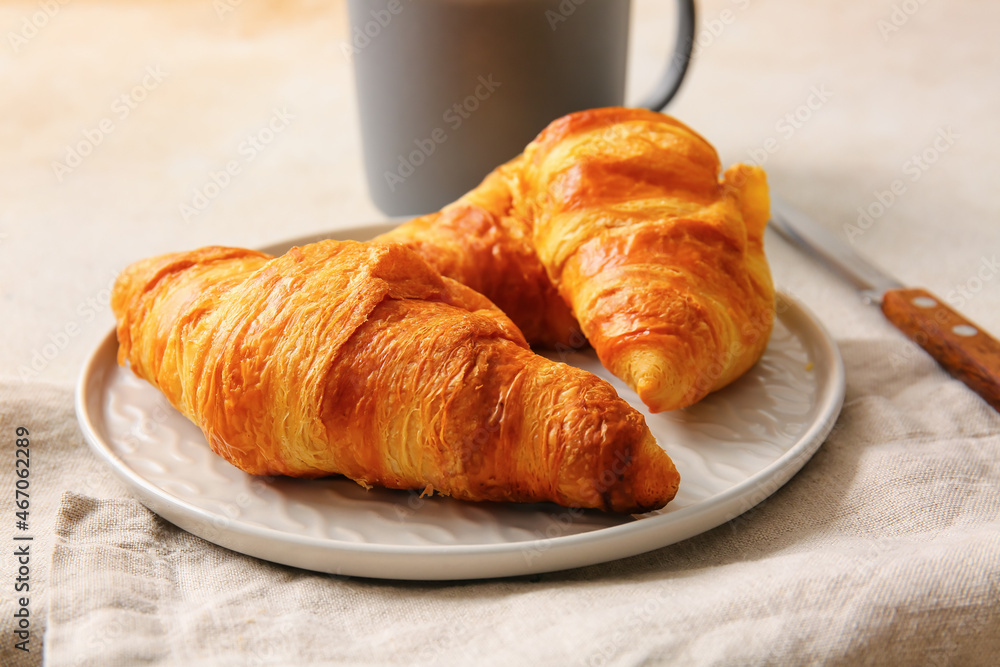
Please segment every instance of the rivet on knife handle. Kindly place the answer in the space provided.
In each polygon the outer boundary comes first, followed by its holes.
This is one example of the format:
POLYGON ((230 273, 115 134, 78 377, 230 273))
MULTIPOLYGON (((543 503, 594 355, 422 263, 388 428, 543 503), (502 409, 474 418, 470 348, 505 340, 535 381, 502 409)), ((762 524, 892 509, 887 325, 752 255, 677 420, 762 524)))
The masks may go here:
POLYGON ((896 327, 930 354, 939 364, 977 393, 996 410, 1000 411, 1000 343, 981 328, 947 306, 939 299, 923 289, 897 289, 886 291, 882 301, 882 309, 885 315, 896 327))

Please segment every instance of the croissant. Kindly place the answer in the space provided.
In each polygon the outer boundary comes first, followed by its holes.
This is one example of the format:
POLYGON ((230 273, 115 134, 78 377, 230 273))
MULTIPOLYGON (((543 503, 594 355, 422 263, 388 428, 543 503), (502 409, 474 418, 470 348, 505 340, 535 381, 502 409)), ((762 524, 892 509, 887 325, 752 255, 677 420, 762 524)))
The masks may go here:
POLYGON ((590 373, 534 355, 513 323, 483 296, 439 274, 404 246, 326 241, 293 249, 277 259, 251 250, 211 247, 147 259, 129 266, 117 279, 112 296, 119 342, 118 361, 160 389, 173 405, 202 429, 213 451, 248 473, 316 477, 340 473, 363 485, 436 492, 465 500, 547 502, 619 512, 643 512, 664 506, 676 493, 679 477, 670 457, 656 444, 641 415, 618 396, 611 385, 590 373))
POLYGON ((551 281, 534 248, 531 227, 524 219, 513 214, 512 192, 504 170, 500 169, 489 175, 481 185, 458 201, 439 212, 417 218, 377 238, 381 242, 402 243, 420 254, 440 273, 480 292, 504 312, 518 327, 531 345, 546 348, 580 348, 586 341, 572 312, 551 281))
POLYGON ((738 378, 756 362, 766 347, 774 317, 774 289, 763 248, 763 233, 770 213, 765 173, 759 168, 735 164, 719 178, 720 162, 712 145, 688 127, 663 114, 638 109, 606 108, 575 113, 554 121, 516 158, 496 169, 480 186, 441 212, 409 222, 377 240, 406 243, 445 275, 474 286, 499 304, 519 301, 516 295, 500 299, 496 291, 524 293, 523 307, 505 311, 535 345, 565 340, 566 316, 556 320, 525 308, 557 307, 539 297, 550 292, 531 272, 538 261, 606 368, 630 385, 653 412, 683 408, 738 378), (462 217, 503 221, 502 230, 514 230, 535 253, 519 265, 474 261, 479 273, 456 269, 455 256, 482 257, 481 240, 466 230, 462 217))

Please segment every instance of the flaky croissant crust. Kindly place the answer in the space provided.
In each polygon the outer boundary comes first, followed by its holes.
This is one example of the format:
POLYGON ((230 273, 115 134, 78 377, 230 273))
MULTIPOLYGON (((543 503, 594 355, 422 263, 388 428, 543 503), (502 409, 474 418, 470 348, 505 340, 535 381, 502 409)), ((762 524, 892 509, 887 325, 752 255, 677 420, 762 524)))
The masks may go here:
POLYGON ((552 123, 519 156, 488 175, 483 184, 440 213, 415 220, 379 238, 412 246, 446 275, 475 286, 496 302, 516 304, 506 311, 536 345, 571 342, 573 329, 563 314, 555 327, 538 313, 560 312, 550 293, 560 295, 605 366, 632 387, 653 412, 684 407, 740 377, 763 354, 774 320, 774 290, 763 248, 763 233, 770 213, 765 173, 757 167, 736 164, 719 177, 721 167, 714 147, 691 129, 669 116, 641 109, 605 108, 571 114, 552 123), (480 259, 486 255, 466 224, 471 219, 490 220, 492 234, 509 245, 505 230, 517 230, 518 245, 529 246, 530 259, 501 265, 480 259), (477 258, 461 268, 443 258, 456 256, 477 258), (537 279, 536 265, 543 267, 549 284, 537 279))
POLYGON ((620 399, 610 385, 589 373, 533 355, 517 328, 489 301, 471 289, 439 275, 413 252, 401 246, 328 241, 293 249, 279 258, 241 249, 212 247, 143 260, 127 268, 116 283, 111 302, 118 322, 119 361, 161 389, 172 404, 202 428, 213 450, 246 472, 313 477, 339 473, 367 486, 436 491, 466 500, 545 502, 634 513, 661 507, 675 495, 679 478, 668 455, 655 443, 641 415, 620 399))

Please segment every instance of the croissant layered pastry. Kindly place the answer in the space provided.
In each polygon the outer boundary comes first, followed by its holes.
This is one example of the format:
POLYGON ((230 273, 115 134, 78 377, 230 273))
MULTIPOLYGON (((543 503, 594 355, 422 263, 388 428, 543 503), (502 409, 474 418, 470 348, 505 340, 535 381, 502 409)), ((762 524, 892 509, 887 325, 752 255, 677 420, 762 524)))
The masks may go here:
POLYGON ((679 121, 659 113, 640 109, 606 108, 575 113, 552 122, 518 157, 494 170, 481 185, 440 212, 418 218, 380 237, 379 241, 406 244, 442 273, 478 290, 502 308, 535 346, 579 345, 581 330, 606 368, 626 382, 654 412, 683 408, 737 379, 755 363, 766 347, 774 317, 774 289, 763 248, 763 234, 770 212, 765 173, 757 167, 736 164, 721 175, 718 154, 706 140, 679 121))
POLYGON ((112 297, 119 342, 118 361, 160 389, 173 405, 202 429, 213 451, 247 473, 317 477, 341 473, 362 485, 435 492, 465 500, 545 502, 619 512, 644 512, 664 506, 676 493, 679 477, 670 457, 657 445, 642 416, 617 395, 611 385, 590 373, 535 355, 513 322, 480 293, 433 270, 418 254, 400 245, 325 241, 293 249, 279 257, 237 248, 210 247, 146 259, 129 266, 117 279, 112 297))

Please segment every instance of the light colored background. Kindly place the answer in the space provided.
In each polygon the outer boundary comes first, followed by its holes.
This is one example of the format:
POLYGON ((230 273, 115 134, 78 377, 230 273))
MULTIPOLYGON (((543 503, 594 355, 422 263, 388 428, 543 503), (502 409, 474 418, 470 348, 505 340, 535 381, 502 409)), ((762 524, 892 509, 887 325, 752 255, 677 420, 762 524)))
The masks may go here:
MULTIPOLYGON (((114 273, 138 257, 211 243, 257 246, 298 235, 381 219, 365 192, 350 67, 339 46, 348 37, 342 2, 243 2, 221 16, 210 0, 136 3, 71 0, 15 53, 10 38, 40 6, 34 2, 0 4, 0 81, 0 301, 4 310, 0 375, 18 375, 23 364, 33 379, 71 382, 85 356, 113 323, 105 297, 114 273), (241 160, 242 170, 204 212, 185 221, 179 209, 230 160, 241 160), (115 129, 60 183, 52 165, 107 117, 115 129), (274 109, 287 109, 296 118, 250 163, 239 151, 240 143, 267 124, 274 109), (116 100, 142 82, 147 67, 161 68, 166 77, 124 120, 111 108, 116 100), (53 342, 66 344, 54 359, 31 357, 53 342)), ((891 20, 894 2, 813 2, 709 0, 701 3, 701 50, 671 111, 715 142, 725 162, 745 160, 772 138, 779 149, 764 162, 775 191, 839 231, 896 179, 904 180, 908 191, 857 240, 857 247, 907 283, 926 286, 943 297, 974 280, 981 260, 1000 252, 1000 200, 995 196, 1000 148, 1000 47, 992 31, 1000 22, 1000 5, 986 1, 954 3, 927 0, 897 31, 882 35, 877 22, 891 20), (960 137, 916 183, 903 171, 906 160, 932 146, 938 129, 951 127, 960 137), (807 101, 814 85, 832 95, 791 137, 776 124, 807 101)), ((635 11, 630 99, 637 99, 656 75, 669 47, 671 3, 638 0, 635 11)), ((1000 334, 1000 276, 994 276, 962 307, 966 315, 1000 334)), ((769 244, 778 284, 797 294, 804 261, 776 243, 769 244)), ((855 297, 844 286, 825 280, 799 295, 821 314, 855 297)), ((857 319, 878 317, 860 306, 828 325, 838 337, 851 337, 857 319)))
MULTIPOLYGON (((212 0, 68 0, 23 44, 14 39, 44 2, 0 2, 0 382, 4 431, 23 420, 39 427, 37 482, 36 630, 45 625, 46 576, 53 543, 72 550, 103 549, 105 532, 52 534, 60 494, 67 489, 110 500, 94 517, 131 518, 157 532, 167 565, 181 569, 185 558, 208 559, 187 569, 196 594, 218 584, 210 562, 227 562, 225 576, 271 592, 293 578, 322 612, 311 619, 318 627, 344 617, 357 626, 357 646, 337 646, 347 662, 387 662, 442 643, 458 618, 475 638, 465 649, 480 662, 527 655, 528 646, 554 659, 607 657, 615 665, 647 660, 732 664, 782 655, 795 662, 865 659, 910 664, 926 657, 934 664, 983 664, 998 648, 998 420, 976 397, 940 373, 843 284, 774 238, 767 246, 778 285, 810 306, 838 339, 848 364, 848 403, 835 436, 792 482, 762 507, 700 538, 635 559, 529 581, 413 586, 318 578, 223 553, 151 521, 84 449, 69 407, 71 386, 85 357, 113 325, 106 298, 114 273, 138 257, 211 243, 251 246, 380 219, 364 192, 350 68, 339 47, 347 37, 342 2, 231 0, 233 11, 220 14, 212 0), (230 160, 241 160, 242 170, 204 212, 185 222, 178 210, 230 160), (115 127, 73 171, 59 180, 52 166, 107 117, 115 127), (277 108, 295 118, 251 163, 239 152, 240 142, 266 125, 277 108), (166 75, 123 120, 112 104, 141 83, 150 66, 166 75), (655 613, 634 613, 644 595, 670 601, 655 613), (542 633, 554 617, 560 638, 542 633)), ((771 141, 777 149, 765 162, 774 190, 839 232, 897 178, 907 190, 856 242, 859 249, 904 281, 953 298, 972 319, 1000 335, 1000 274, 981 267, 1000 255, 1000 204, 997 197, 1000 101, 1000 5, 990 1, 705 0, 701 4, 701 49, 671 112, 711 139, 727 163, 747 159, 771 141), (958 138, 917 181, 911 180, 905 164, 949 127, 958 138), (805 103, 815 87, 832 93, 789 137, 781 120, 805 103), (899 29, 883 34, 895 10, 899 29)), ((669 48, 671 2, 636 1, 631 100, 655 78, 669 48)), ((263 595, 233 606, 234 633, 246 627, 242 612, 269 622, 295 613, 263 595)), ((308 636, 291 639, 286 657, 323 633, 296 621, 308 636)), ((64 584, 78 575, 70 560, 51 559, 64 584)), ((64 638, 91 636, 56 613, 64 638)), ((204 647, 219 646, 220 626, 207 626, 204 647)), ((2 510, 0 544, 10 544, 9 514, 2 510)), ((7 499, 12 476, 0 470, 0 490, 7 499)), ((9 596, 0 596, 0 618, 9 619, 9 596)), ((0 587, 6 591, 10 565, 5 559, 0 587)), ((334 658, 321 644, 310 655, 334 658)))

